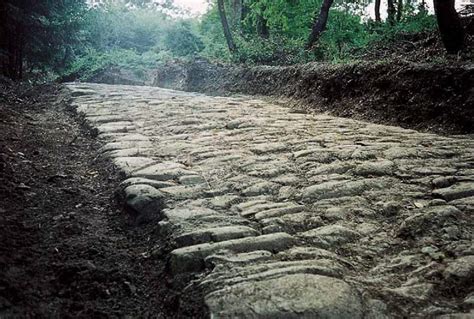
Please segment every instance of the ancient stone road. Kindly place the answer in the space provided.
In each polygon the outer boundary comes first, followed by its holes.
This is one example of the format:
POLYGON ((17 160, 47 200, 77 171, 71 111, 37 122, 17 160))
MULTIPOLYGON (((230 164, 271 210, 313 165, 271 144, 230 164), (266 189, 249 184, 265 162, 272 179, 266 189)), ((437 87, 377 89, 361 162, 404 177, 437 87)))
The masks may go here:
POLYGON ((214 318, 230 317, 273 318, 379 318, 429 316, 469 312, 474 306, 473 282, 474 270, 473 222, 474 196, 474 139, 467 137, 447 137, 328 116, 292 113, 289 109, 247 96, 225 98, 146 87, 116 86, 77 83, 67 85, 72 90, 73 102, 95 128, 104 142, 103 153, 111 158, 123 173, 126 204, 135 214, 137 223, 150 222, 159 223, 163 240, 169 240, 173 248, 168 254, 170 270, 175 276, 189 271, 196 273, 193 287, 204 292, 204 300, 214 318))

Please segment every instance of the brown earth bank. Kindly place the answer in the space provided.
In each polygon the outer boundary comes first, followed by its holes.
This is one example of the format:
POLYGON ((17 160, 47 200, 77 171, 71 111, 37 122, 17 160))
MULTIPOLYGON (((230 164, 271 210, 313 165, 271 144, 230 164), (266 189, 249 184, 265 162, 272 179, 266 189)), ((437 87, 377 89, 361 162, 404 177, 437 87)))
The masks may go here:
POLYGON ((99 155, 100 144, 84 124, 84 120, 68 107, 68 95, 65 89, 52 85, 44 85, 34 88, 3 82, 0 92, 0 224, 2 228, 0 236, 0 318, 166 318, 180 316, 202 316, 203 311, 192 304, 198 297, 181 295, 179 282, 171 282, 165 271, 165 261, 154 252, 163 250, 156 243, 157 230, 156 225, 136 227, 130 224, 126 215, 117 204, 113 195, 118 189, 119 177, 112 164, 99 155), (187 299, 187 307, 181 307, 182 314, 177 312, 180 296, 187 299))
POLYGON ((157 70, 154 85, 167 88, 216 94, 232 94, 239 93, 289 98, 288 103, 297 109, 306 111, 327 112, 333 115, 371 121, 377 123, 395 125, 425 131, 447 134, 474 134, 474 63, 455 63, 451 65, 390 60, 383 62, 365 62, 335 65, 318 63, 281 67, 269 66, 258 66, 252 67, 211 64, 205 61, 173 63, 164 64, 157 70))

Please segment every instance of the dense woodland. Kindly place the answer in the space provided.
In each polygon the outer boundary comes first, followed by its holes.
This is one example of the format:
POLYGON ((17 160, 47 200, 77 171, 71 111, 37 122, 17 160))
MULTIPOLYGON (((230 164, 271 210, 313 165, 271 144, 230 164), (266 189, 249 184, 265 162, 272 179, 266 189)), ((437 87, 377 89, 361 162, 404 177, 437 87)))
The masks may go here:
POLYGON ((435 30, 438 26, 448 53, 456 53, 463 48, 464 34, 452 0, 433 0, 437 18, 429 12, 424 0, 387 0, 387 3, 376 0, 373 5, 367 0, 211 0, 208 13, 199 17, 193 17, 173 5, 173 1, 111 0, 93 6, 84 0, 39 1, 15 0, 2 1, 0 12, 1 29, 0 44, 0 61, 3 74, 11 78, 51 79, 60 76, 68 78, 85 78, 97 71, 110 66, 125 67, 139 75, 151 69, 158 63, 172 60, 204 58, 213 61, 238 63, 283 65, 313 61, 343 62, 356 59, 366 50, 377 43, 387 43, 403 35, 435 30))

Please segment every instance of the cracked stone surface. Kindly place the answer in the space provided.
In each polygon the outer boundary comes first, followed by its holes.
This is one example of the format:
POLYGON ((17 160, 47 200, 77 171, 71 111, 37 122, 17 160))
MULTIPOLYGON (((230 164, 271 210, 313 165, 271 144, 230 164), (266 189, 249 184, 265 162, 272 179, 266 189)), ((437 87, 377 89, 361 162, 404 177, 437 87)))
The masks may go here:
POLYGON ((448 137, 329 116, 292 113, 288 108, 248 96, 216 97, 149 87, 70 83, 73 103, 97 132, 103 143, 102 154, 109 157, 123 174, 123 186, 130 206, 137 214, 152 215, 149 222, 158 224, 162 240, 167 240, 172 248, 167 254, 173 274, 189 273, 194 276, 192 287, 201 291, 203 300, 214 318, 238 317, 259 318, 333 318, 460 317, 472 315, 474 252, 473 236, 474 180, 474 140, 468 136, 448 137))

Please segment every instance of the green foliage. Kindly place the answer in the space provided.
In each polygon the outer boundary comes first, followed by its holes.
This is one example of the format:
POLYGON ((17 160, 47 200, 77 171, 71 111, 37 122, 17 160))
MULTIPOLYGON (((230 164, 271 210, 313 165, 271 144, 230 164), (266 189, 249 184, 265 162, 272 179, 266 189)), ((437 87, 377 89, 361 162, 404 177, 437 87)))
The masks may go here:
POLYGON ((108 1, 96 8, 88 8, 83 0, 45 1, 7 0, 0 4, 0 18, 6 21, 0 31, 0 61, 9 61, 8 56, 14 55, 23 57, 23 61, 8 69, 11 74, 18 74, 20 66, 35 72, 75 75, 85 79, 107 68, 115 67, 129 70, 139 76, 154 68, 157 63, 175 59, 203 57, 215 61, 256 64, 291 64, 312 61, 327 61, 338 62, 351 60, 376 44, 389 44, 407 34, 433 30, 436 25, 435 19, 424 10, 418 10, 418 4, 416 0, 405 3, 401 20, 392 25, 384 22, 378 24, 367 18, 367 6, 371 0, 336 0, 330 11, 327 27, 311 52, 304 49, 314 18, 319 12, 323 0, 243 0, 244 7, 243 14, 237 11, 234 0, 225 0, 227 13, 238 50, 231 56, 226 44, 215 0, 211 0, 210 10, 200 18, 183 18, 170 0, 155 2, 148 0, 134 0, 108 1), (267 27, 269 35, 262 33, 262 23, 267 27))
POLYGON ((129 71, 139 78, 143 78, 147 71, 151 70, 156 66, 159 61, 166 61, 172 58, 166 51, 158 53, 151 51, 143 53, 138 53, 137 51, 126 49, 117 49, 107 52, 100 52, 94 49, 90 49, 84 54, 75 60, 68 69, 63 73, 66 77, 71 76, 83 80, 89 79, 101 72, 113 68, 118 68, 129 71))
POLYGON ((371 1, 357 0, 336 1, 331 9, 327 26, 317 44, 311 52, 305 51, 304 47, 310 31, 311 24, 321 5, 321 0, 300 0, 296 1, 282 0, 255 0, 244 2, 248 4, 249 10, 240 29, 234 26, 234 34, 238 47, 238 52, 230 58, 226 48, 216 7, 212 7, 210 11, 203 18, 201 24, 201 31, 205 45, 203 53, 206 57, 228 61, 263 64, 281 64, 302 63, 310 61, 327 61, 338 62, 354 58, 357 53, 367 50, 376 43, 391 43, 402 35, 432 30, 436 27, 436 22, 433 16, 424 11, 415 10, 416 2, 407 3, 403 11, 402 19, 393 26, 384 22, 378 24, 367 18, 367 6, 371 1), (260 17, 264 18, 270 31, 270 39, 260 38, 257 31, 257 21, 260 17))
POLYGON ((80 29, 83 24, 83 14, 86 9, 84 1, 78 0, 49 1, 45 0, 32 1, 19 0, 0 1, 0 46, 6 57, 0 60, 3 73, 13 78, 21 78, 25 69, 37 69, 44 72, 51 71, 59 71, 72 60, 72 49, 79 39, 80 29))
POLYGON ((104 69, 115 67, 131 71, 140 78, 148 71, 156 67, 157 63, 167 61, 175 57, 187 57, 196 55, 205 48, 196 30, 196 21, 173 19, 162 11, 145 6, 131 9, 115 3, 110 3, 102 7, 89 10, 86 16, 87 23, 83 26, 84 46, 77 49, 78 57, 65 73, 66 75, 79 74, 82 79, 86 79, 104 69))
POLYGON ((165 47, 173 54, 179 57, 196 55, 204 49, 204 45, 202 41, 192 29, 192 25, 188 21, 184 21, 177 24, 175 28, 170 28, 165 37, 164 42, 165 47))

